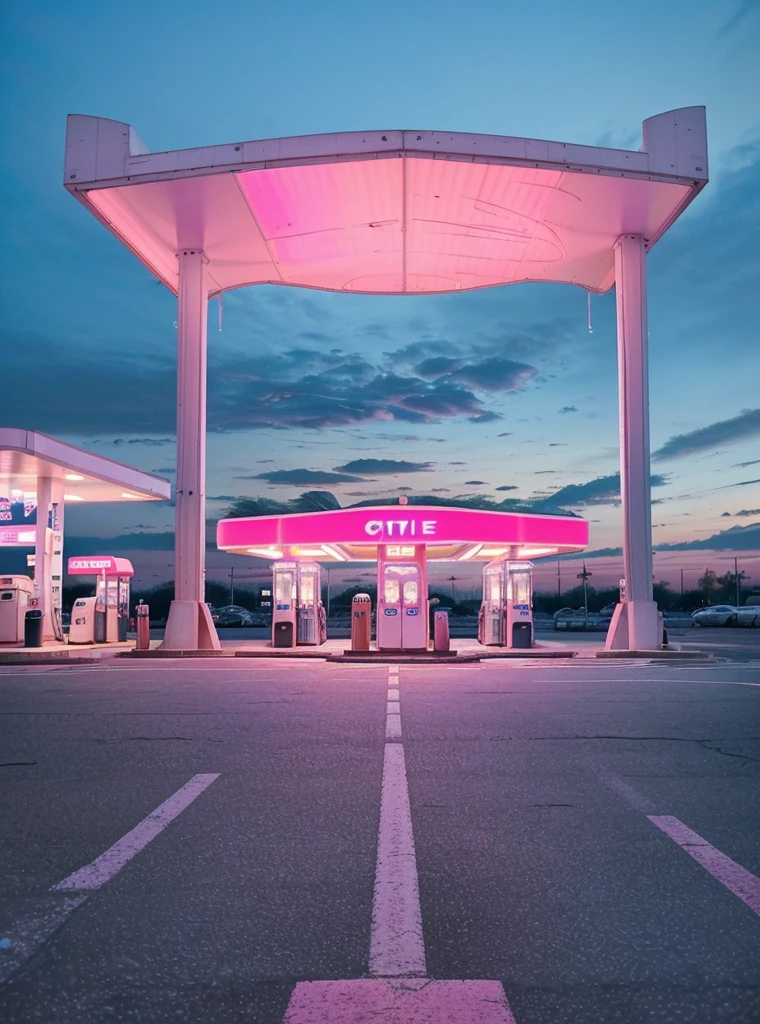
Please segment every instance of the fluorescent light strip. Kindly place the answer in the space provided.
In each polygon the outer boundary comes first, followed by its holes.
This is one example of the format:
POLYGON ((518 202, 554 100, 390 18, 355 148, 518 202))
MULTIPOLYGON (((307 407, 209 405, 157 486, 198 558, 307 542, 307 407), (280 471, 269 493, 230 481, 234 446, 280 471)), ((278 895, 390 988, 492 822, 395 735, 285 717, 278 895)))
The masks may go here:
POLYGON ((459 559, 459 561, 464 561, 472 558, 480 552, 483 547, 483 543, 477 544, 468 549, 459 559))
POLYGON ((339 561, 347 561, 344 555, 331 546, 324 543, 321 547, 323 552, 339 561))
POLYGON ((85 499, 84 497, 77 495, 68 494, 64 494, 63 497, 65 501, 84 501, 85 499))

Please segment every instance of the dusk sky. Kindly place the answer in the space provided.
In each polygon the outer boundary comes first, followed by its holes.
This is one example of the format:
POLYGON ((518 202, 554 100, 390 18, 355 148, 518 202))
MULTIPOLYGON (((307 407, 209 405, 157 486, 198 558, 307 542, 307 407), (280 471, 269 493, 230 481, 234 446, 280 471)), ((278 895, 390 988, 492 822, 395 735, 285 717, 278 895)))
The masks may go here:
MULTIPOLYGON (((760 586, 760 346, 758 334, 760 195, 760 2, 622 3, 548 1, 540 5, 475 0, 465 6, 427 2, 258 4, 235 2, 107 5, 85 1, 71 8, 48 2, 17 6, 6 15, 3 47, 2 268, 3 425, 30 427, 173 480, 175 458, 176 298, 63 189, 62 170, 66 114, 83 113, 129 122, 152 151, 272 137, 370 129, 414 128, 507 135, 639 149, 643 119, 673 108, 701 104, 707 107, 710 183, 649 255, 650 382, 655 575, 678 587, 681 567, 691 588, 708 565, 720 574, 733 569, 733 557, 760 586)), ((617 366, 614 292, 591 300, 593 332, 588 331, 587 293, 567 285, 519 285, 443 296, 369 297, 265 286, 226 294, 220 333, 217 301, 210 303, 207 514, 219 519, 239 497, 289 500, 308 490, 329 490, 342 504, 403 493, 514 498, 574 511, 590 519, 592 583, 610 584, 620 576, 621 521, 618 486, 617 366)), ((172 507, 147 504, 66 508, 69 553, 117 553, 132 557, 142 586, 173 578, 172 507)), ((232 563, 242 571, 266 564, 209 551, 208 577, 223 580, 232 563)), ((555 562, 538 575, 539 586, 554 587, 555 562)))

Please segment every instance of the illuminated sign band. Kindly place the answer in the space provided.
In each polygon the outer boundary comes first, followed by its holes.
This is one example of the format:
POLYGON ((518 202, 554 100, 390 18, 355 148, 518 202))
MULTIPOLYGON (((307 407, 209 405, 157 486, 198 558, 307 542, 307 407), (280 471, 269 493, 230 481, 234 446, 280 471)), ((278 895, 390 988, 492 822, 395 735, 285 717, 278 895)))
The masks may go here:
POLYGON ((425 520, 406 519, 402 520, 371 520, 367 522, 364 528, 366 535, 373 537, 383 536, 392 537, 435 536, 436 532, 437 520, 425 520))

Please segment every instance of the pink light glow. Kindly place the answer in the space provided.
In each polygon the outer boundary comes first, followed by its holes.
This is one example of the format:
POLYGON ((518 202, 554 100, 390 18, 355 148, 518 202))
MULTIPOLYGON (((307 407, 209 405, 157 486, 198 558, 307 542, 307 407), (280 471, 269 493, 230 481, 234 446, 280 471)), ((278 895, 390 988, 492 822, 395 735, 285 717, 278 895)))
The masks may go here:
POLYGON ((588 546, 588 523, 582 519, 435 507, 385 506, 293 515, 221 520, 217 525, 217 547, 227 550, 261 549, 332 544, 354 544, 369 545, 404 540, 437 545, 479 543, 497 545, 501 548, 512 545, 540 546, 548 555, 558 550, 577 550, 588 546))

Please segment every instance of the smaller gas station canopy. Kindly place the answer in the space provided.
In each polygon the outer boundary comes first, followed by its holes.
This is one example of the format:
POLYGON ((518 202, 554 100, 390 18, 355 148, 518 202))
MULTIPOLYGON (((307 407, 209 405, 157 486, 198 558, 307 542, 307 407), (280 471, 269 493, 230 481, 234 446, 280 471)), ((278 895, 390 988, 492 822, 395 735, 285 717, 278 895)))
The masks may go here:
POLYGON ((64 186, 84 205, 170 289, 179 291, 177 251, 202 249, 208 262, 208 294, 257 283, 303 286, 332 291, 389 294, 450 292, 529 281, 572 283, 596 292, 609 291, 615 279, 613 248, 621 235, 640 235, 650 249, 708 181, 705 108, 689 107, 652 116, 643 123, 643 147, 635 151, 513 137, 420 130, 373 130, 232 143, 152 154, 128 124, 94 116, 68 116, 64 186))
POLYGON ((277 560, 282 558, 321 561, 376 561, 378 544, 388 545, 388 555, 401 557, 414 554, 414 545, 425 544, 428 561, 488 561, 498 558, 531 559, 581 551, 588 545, 588 523, 582 518, 499 512, 434 506, 375 506, 311 513, 220 520, 217 525, 217 547, 222 550, 277 560))
POLYGON ((137 500, 165 500, 171 497, 171 487, 168 481, 66 443, 37 432, 16 428, 0 427, 0 494, 9 500, 35 494, 38 478, 48 477, 62 482, 64 502, 127 502, 137 500))
POLYGON ((130 578, 134 576, 134 571, 131 561, 125 558, 99 555, 101 556, 69 557, 67 569, 69 575, 104 575, 108 577, 130 578))

